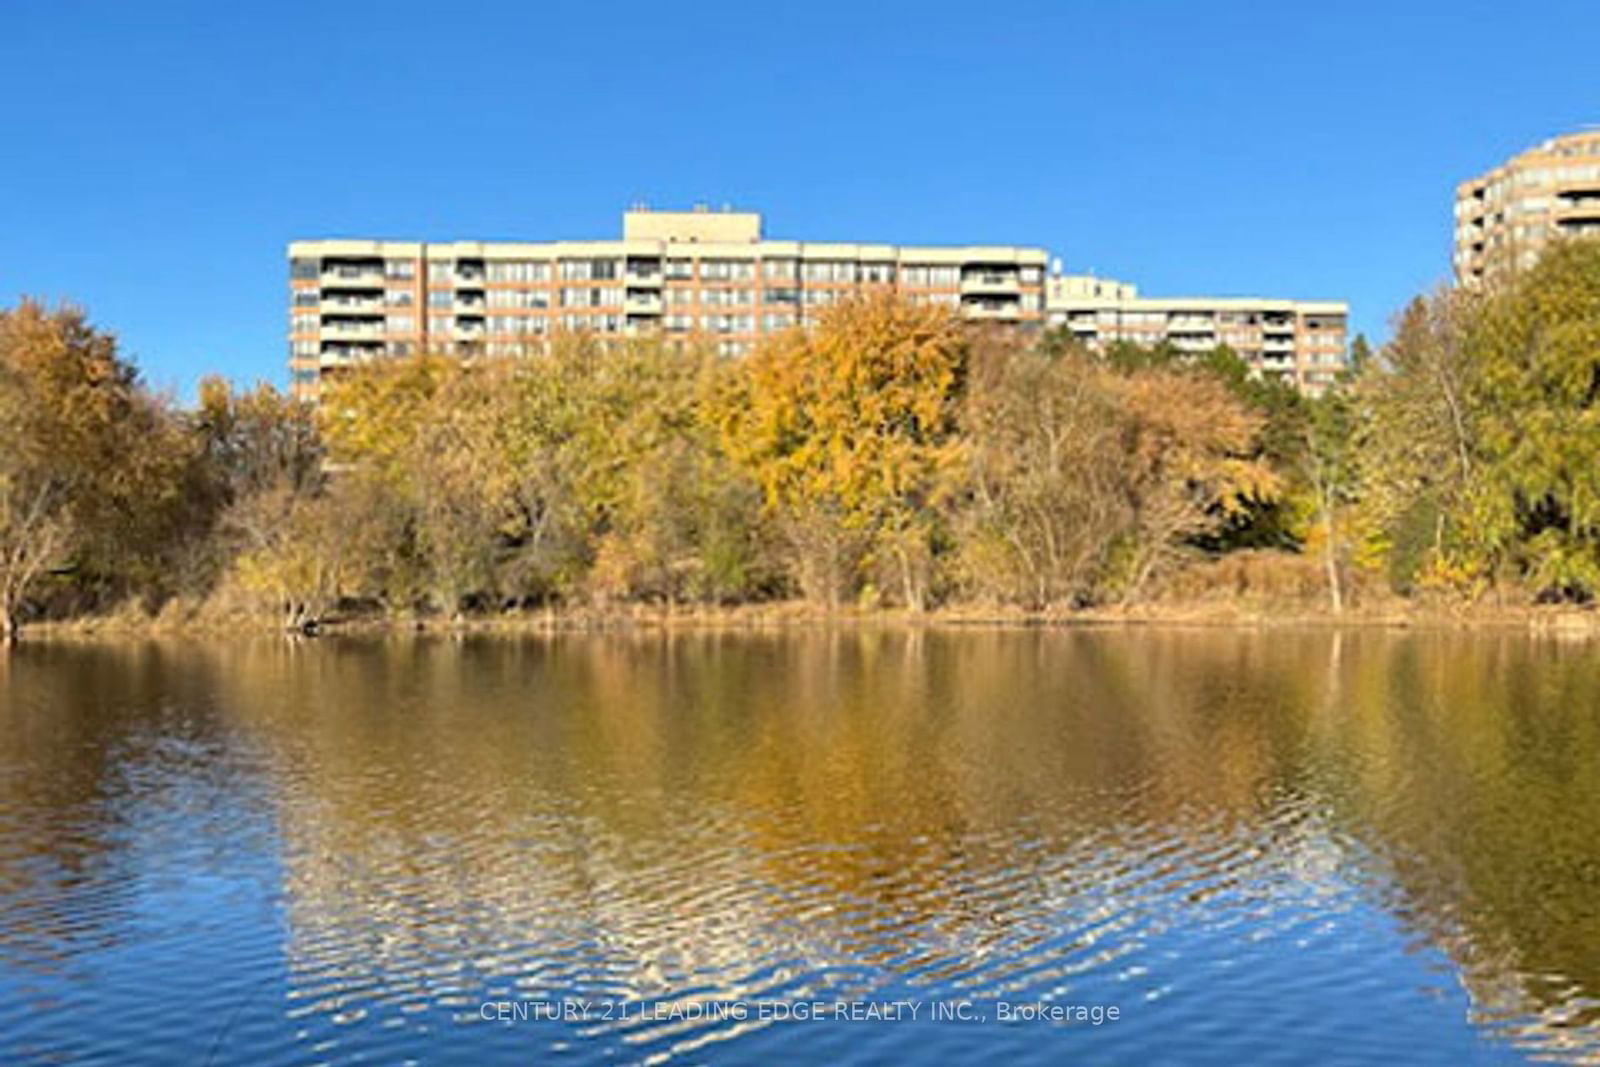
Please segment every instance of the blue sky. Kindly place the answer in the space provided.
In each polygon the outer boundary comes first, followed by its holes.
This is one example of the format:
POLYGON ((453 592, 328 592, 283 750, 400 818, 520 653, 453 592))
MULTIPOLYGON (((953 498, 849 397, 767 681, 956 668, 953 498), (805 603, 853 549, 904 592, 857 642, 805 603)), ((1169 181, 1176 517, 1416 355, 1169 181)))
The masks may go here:
POLYGON ((762 210, 773 237, 899 242, 1044 244, 1072 270, 1094 269, 1157 294, 1256 294, 1349 300, 1355 325, 1377 339, 1404 300, 1447 277, 1453 183, 1544 137, 1600 119, 1600 15, 1591 3, 1185 3, 1144 0, 1007 4, 809 0, 804 3, 275 2, 138 3, 13 0, 0 12, 0 302, 26 295, 74 300, 119 336, 153 383, 187 395, 202 373, 285 381, 285 242, 297 237, 349 235, 431 239, 546 239, 614 236, 631 201, 669 209, 699 201, 762 210))

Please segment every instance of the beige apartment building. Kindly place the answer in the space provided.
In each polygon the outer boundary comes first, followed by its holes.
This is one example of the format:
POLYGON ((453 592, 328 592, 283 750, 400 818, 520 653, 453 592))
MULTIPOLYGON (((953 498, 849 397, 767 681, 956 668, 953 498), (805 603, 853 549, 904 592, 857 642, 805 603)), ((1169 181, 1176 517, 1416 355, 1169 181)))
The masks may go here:
POLYGON ((1145 345, 1166 343, 1184 352, 1203 353, 1224 345, 1232 349, 1259 375, 1279 378, 1314 396, 1326 388, 1346 365, 1348 308, 1344 302, 1212 297, 1165 298, 1139 297, 1135 285, 1091 276, 1053 274, 1047 281, 1047 323, 1053 328, 1064 329, 1094 349, 1120 340, 1145 345))
POLYGON ((1471 288, 1533 264, 1545 244, 1556 237, 1600 234, 1600 129, 1557 136, 1521 153, 1487 173, 1459 184, 1456 191, 1453 269, 1458 284, 1471 288))
POLYGON ((864 291, 887 288, 916 301, 950 306, 971 319, 1038 328, 1043 324, 1047 253, 1041 248, 1002 246, 906 247, 882 244, 800 242, 764 239, 760 214, 725 211, 659 212, 640 209, 625 213, 622 239, 600 241, 428 243, 368 240, 297 241, 290 245, 290 362, 293 394, 316 400, 324 377, 354 363, 424 350, 494 354, 525 353, 563 330, 613 338, 650 333, 711 342, 724 355, 741 355, 764 335, 812 322, 823 307, 864 291))

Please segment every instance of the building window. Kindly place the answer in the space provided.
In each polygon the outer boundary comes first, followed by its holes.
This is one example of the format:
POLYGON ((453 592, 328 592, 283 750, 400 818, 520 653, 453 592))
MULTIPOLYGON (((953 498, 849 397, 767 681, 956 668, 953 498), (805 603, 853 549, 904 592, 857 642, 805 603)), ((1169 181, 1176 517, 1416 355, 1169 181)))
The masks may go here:
POLYGON ((487 266, 487 274, 489 282, 527 283, 548 281, 550 274, 550 263, 543 261, 492 261, 487 266))
POLYGON ((318 278, 320 273, 320 261, 312 258, 296 258, 291 260, 290 269, 291 278, 304 280, 318 278))
POLYGON ((415 274, 415 264, 413 260, 407 259, 388 259, 385 265, 385 274, 388 278, 404 280, 414 279, 415 274))
POLYGON ((453 276, 453 263, 447 259, 440 261, 431 261, 428 265, 428 280, 433 283, 447 283, 451 281, 453 276))

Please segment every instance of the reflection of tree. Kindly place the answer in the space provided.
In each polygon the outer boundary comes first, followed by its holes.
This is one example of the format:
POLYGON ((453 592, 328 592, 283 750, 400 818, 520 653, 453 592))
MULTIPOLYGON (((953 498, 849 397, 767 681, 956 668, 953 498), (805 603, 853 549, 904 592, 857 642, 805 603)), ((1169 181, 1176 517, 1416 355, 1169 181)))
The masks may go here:
POLYGON ((0 726, 21 747, 0 759, 25 773, 0 776, 0 818, 57 809, 63 833, 0 834, 0 898, 43 916, 80 907, 68 875, 78 863, 102 891, 124 837, 116 783, 160 755, 139 747, 180 721, 206 743, 260 749, 277 811, 298 1011, 335 1013, 372 999, 400 1007, 499 988, 524 997, 573 991, 654 996, 690 988, 748 995, 899 973, 930 984, 960 976, 994 992, 1058 979, 1066 958, 1106 960, 1125 946, 1128 915, 1173 924, 1245 906, 1269 914, 1285 894, 1352 882, 1455 960, 1481 1022, 1531 1044, 1594 1048, 1600 981, 1600 873, 1599 675, 1584 650, 1517 637, 1294 632, 820 630, 777 634, 227 643, 194 649, 25 648, 8 662, 0 726), (181 719, 102 708, 188 708, 181 719), (80 854, 66 826, 89 828, 80 854))
POLYGON ((56 973, 84 954, 115 945, 132 911, 136 889, 129 870, 139 814, 127 776, 142 754, 170 724, 161 722, 160 709, 191 694, 199 681, 173 671, 171 657, 148 645, 103 647, 28 643, 0 649, 0 913, 0 964, 56 973))

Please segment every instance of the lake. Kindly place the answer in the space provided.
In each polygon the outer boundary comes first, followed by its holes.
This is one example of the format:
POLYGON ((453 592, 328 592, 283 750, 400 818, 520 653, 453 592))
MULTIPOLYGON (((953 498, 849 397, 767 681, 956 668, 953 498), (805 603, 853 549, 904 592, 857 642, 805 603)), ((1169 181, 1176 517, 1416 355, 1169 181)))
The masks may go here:
POLYGON ((1600 1061, 1600 645, 1519 634, 1298 630, 882 629, 733 634, 408 637, 23 644, 0 652, 0 1062, 170 1064, 670 1062, 1485 1063, 1600 1061))

